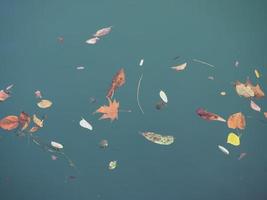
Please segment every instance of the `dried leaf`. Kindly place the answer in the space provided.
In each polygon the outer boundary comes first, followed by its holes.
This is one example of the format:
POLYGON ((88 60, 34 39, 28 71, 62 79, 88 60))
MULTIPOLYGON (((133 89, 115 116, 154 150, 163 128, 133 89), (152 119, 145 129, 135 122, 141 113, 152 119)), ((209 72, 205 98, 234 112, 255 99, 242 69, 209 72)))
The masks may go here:
POLYGON ((187 65, 187 63, 183 63, 183 64, 171 67, 173 69, 177 71, 181 71, 185 69, 187 65))
POLYGON ((52 106, 52 102, 49 100, 43 100, 45 99, 41 100, 38 104, 37 102, 38 107, 45 109, 46 108, 50 108, 48 107, 52 106))
POLYGON ((99 118, 102 119, 110 119, 112 121, 116 119, 118 119, 118 112, 119 106, 119 102, 115 102, 117 101, 115 100, 112 102, 108 97, 109 105, 110 106, 106 106, 106 105, 100 107, 96 112, 104 114, 99 118))
POLYGON ((31 133, 33 133, 37 131, 38 129, 39 131, 39 127, 37 126, 32 127, 29 131, 31 133))
POLYGON ((228 128, 237 129, 245 129, 246 124, 245 117, 241 112, 237 112, 239 113, 232 114, 228 119, 227 122, 228 128))
POLYGON ((125 82, 125 73, 123 68, 119 70, 113 78, 112 81, 110 89, 109 89, 106 97, 109 98, 111 98, 116 89, 122 86, 125 82))
POLYGON ((251 100, 250 103, 250 107, 254 110, 258 112, 262 111, 261 110, 261 109, 255 102, 251 100))
POLYGON ((0 101, 4 101, 11 96, 3 90, 1 90, 0 93, 0 101))
POLYGON ((96 37, 101 37, 106 35, 110 33, 112 27, 111 26, 109 27, 103 28, 97 31, 93 36, 96 37))
POLYGON ((246 98, 254 97, 255 93, 254 95, 254 92, 250 86, 246 84, 240 83, 242 82, 237 81, 235 85, 236 91, 239 96, 242 96, 246 98))
POLYGON ((39 119, 34 113, 33 117, 33 121, 38 127, 42 128, 43 126, 43 122, 44 120, 39 119))
POLYGON ((169 145, 173 143, 174 141, 174 137, 169 135, 163 135, 152 132, 141 132, 142 135, 148 140, 154 143, 164 145, 169 145))
POLYGON ((17 128, 19 124, 19 118, 16 116, 15 116, 12 115, 8 116, 0 120, 0 127, 5 130, 12 130, 17 128))
POLYGON ((216 114, 209 112, 202 108, 200 108, 196 110, 196 113, 202 118, 206 120, 213 121, 211 120, 226 122, 226 120, 220 116, 216 114))
POLYGON ((19 121, 21 128, 22 126, 21 131, 22 131, 26 129, 26 127, 27 129, 29 125, 31 120, 30 116, 26 113, 25 112, 21 112, 19 116, 19 121))
POLYGON ((252 89, 254 93, 256 98, 261 98, 265 96, 264 92, 262 90, 258 84, 255 86, 251 86, 251 90, 252 89))

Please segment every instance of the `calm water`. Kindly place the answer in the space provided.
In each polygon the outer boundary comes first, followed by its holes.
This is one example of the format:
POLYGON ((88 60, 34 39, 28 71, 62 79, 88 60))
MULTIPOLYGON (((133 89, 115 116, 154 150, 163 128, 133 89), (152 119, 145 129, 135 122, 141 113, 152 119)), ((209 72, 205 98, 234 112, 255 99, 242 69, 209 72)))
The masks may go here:
MULTIPOLYGON (((249 200, 253 199, 262 200, 267 199, 266 185, 267 181, 267 123, 262 114, 249 109, 249 100, 236 95, 232 83, 237 80, 244 82, 248 75, 254 84, 259 83, 267 93, 267 47, 266 2, 262 0, 252 1, 187 0, 147 1, 113 0, 115 1, 93 0, 68 1, 52 0, 43 1, 37 0, 20 1, 16 0, 2 0, 0 4, 0 20, 1 24, 0 39, 0 89, 14 83, 12 97, 0 105, 0 116, 17 115, 22 111, 40 116, 47 115, 44 127, 35 134, 42 140, 48 143, 53 140, 64 144, 64 152, 75 162, 76 168, 71 168, 61 155, 56 161, 50 160, 51 153, 45 151, 26 137, 18 137, 15 131, 7 132, 0 129, 0 200, 28 199, 49 200, 61 199, 68 200, 106 199, 111 200, 185 199, 192 200, 204 199, 229 200, 236 199, 249 200), (225 123, 204 121, 195 114, 195 109, 203 107, 226 118, 230 115, 240 111, 249 117, 238 148, 226 143, 226 136, 233 130, 228 129, 225 123), (115 98, 120 102, 120 109, 131 109, 132 113, 120 112, 118 121, 97 120, 101 116, 93 113, 98 107, 107 103, 105 96, 113 76, 122 66, 125 70, 127 83, 116 91, 115 98), (137 131, 152 131, 175 136, 175 143, 169 146, 163 146, 151 143, 141 136, 137 131), (88 45, 84 43, 97 29, 113 25, 112 32, 96 45, 88 45), (49 110, 36 107, 35 90, 40 90, 45 98, 53 101, 53 105, 49 110), (155 104, 159 99, 158 92, 163 89, 168 95, 169 101, 168 105, 160 111, 155 109, 155 104), (140 92, 140 100, 145 114, 140 113, 136 101, 136 89, 139 78, 143 72, 143 79, 140 92), (81 116, 91 122, 94 128, 91 132, 78 126, 81 116), (182 72, 175 72, 168 67, 186 62, 189 66, 182 72), (113 171, 109 171, 107 166, 110 160, 118 160, 118 167, 113 171), (104 150, 99 148, 98 143, 103 139, 109 140, 109 147, 104 150), (204 60, 217 67, 213 68, 192 61, 194 58, 204 60), (224 146, 231 152, 228 157, 218 150, 218 143, 224 146), (257 80, 254 74, 255 67, 263 75, 257 80), (238 157, 241 152, 246 152, 247 156, 239 162, 238 157), (58 36, 65 37, 62 44, 57 41, 58 36), (97 102, 90 104, 90 97, 95 97, 97 102), (144 57, 144 65, 140 68, 139 61, 144 57), (237 59, 240 63, 238 68, 233 65, 237 59), (76 70, 77 66, 84 66, 85 70, 76 70), (220 96, 220 91, 226 91, 226 96, 220 96), (208 80, 208 76, 214 76, 214 81, 208 80), (176 60, 172 59, 177 56, 181 57, 176 60)), ((266 97, 255 102, 267 111, 266 97)))

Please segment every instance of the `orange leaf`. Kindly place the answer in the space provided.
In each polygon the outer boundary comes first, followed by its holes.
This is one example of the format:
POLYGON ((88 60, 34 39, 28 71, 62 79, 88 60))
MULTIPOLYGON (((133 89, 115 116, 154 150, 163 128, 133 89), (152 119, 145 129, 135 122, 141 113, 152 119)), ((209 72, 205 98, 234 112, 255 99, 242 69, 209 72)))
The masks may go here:
POLYGON ((237 129, 237 128, 240 129, 245 129, 246 124, 245 117, 241 112, 233 114, 228 118, 227 122, 228 128, 237 129))
POLYGON ((11 96, 3 90, 1 90, 0 93, 0 101, 4 101, 9 97, 11 96))
POLYGON ((100 107, 96 112, 104 114, 99 118, 102 119, 110 119, 112 121, 116 119, 118 119, 118 112, 119 106, 119 102, 115 102, 117 101, 115 100, 112 102, 108 97, 109 105, 110 106, 106 106, 106 105, 100 107))
POLYGON ((12 130, 18 127, 19 123, 19 120, 17 116, 9 115, 11 116, 8 116, 4 118, 1 120, 0 121, 0 127, 5 130, 12 130))

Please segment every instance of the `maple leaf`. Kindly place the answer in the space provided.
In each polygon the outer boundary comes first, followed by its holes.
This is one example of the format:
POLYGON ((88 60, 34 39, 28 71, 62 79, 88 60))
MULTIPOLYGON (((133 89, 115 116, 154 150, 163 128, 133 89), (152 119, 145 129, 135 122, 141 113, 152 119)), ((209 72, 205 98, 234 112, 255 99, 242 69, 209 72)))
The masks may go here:
POLYGON ((100 108, 95 111, 98 113, 102 113, 103 115, 98 119, 110 119, 112 121, 116 119, 118 119, 118 112, 119 106, 119 102, 118 102, 114 99, 113 103, 108 97, 109 105, 110 106, 105 105, 100 107, 100 108))

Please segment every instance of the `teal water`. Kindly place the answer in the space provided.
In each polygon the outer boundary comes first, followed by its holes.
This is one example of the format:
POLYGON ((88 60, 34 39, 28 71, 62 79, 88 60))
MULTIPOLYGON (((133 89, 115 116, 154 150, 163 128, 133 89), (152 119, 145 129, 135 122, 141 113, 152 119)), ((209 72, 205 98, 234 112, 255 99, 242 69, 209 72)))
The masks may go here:
MULTIPOLYGON (((267 125, 262 113, 258 113, 250 109, 248 100, 237 95, 232 84, 237 80, 244 82, 248 75, 254 84, 259 83, 266 93, 267 49, 266 2, 262 0, 250 1, 189 0, 147 1, 125 1, 84 0, 76 1, 2 0, 0 4, 0 20, 1 24, 0 39, 0 88, 4 89, 8 84, 14 84, 11 97, 0 105, 0 118, 10 115, 17 115, 22 111, 40 116, 47 115, 44 127, 35 134, 43 141, 49 143, 52 139, 64 144, 64 152, 75 162, 76 168, 71 168, 61 155, 55 162, 50 157, 51 153, 45 151, 26 137, 18 137, 15 131, 8 132, 0 129, 0 199, 7 200, 28 199, 48 200, 61 199, 70 200, 107 199, 111 200, 176 199, 199 200, 197 199, 236 200, 267 199, 266 185, 267 181, 267 138, 266 131, 267 125), (247 126, 243 133, 240 147, 235 147, 226 143, 226 137, 231 130, 222 122, 207 122, 196 115, 195 111, 199 106, 226 118, 233 113, 242 112, 247 116, 247 126), (119 119, 111 123, 107 120, 97 120, 101 116, 93 113, 98 107, 107 103, 105 96, 113 75, 122 67, 126 70, 126 84, 117 90, 114 97, 119 101, 121 109, 132 109, 131 113, 119 112, 119 119), (151 143, 140 135, 138 131, 152 131, 175 136, 175 143, 169 146, 163 146, 151 143), (84 42, 99 29, 113 25, 112 32, 99 41, 96 45, 89 45, 84 42), (36 107, 35 90, 40 90, 45 98, 53 101, 53 105, 49 110, 36 107), (159 101, 158 92, 163 89, 168 95, 169 102, 165 108, 159 111, 155 109, 155 103, 159 101), (143 79, 140 91, 140 100, 145 114, 140 113, 136 100, 136 89, 139 78, 143 72, 143 79), (78 126, 81 116, 91 122, 94 128, 91 132, 78 126), (174 72, 168 67, 186 62, 189 66, 182 72, 174 72), (112 171, 108 170, 109 160, 118 160, 118 167, 112 171), (215 65, 215 68, 193 62, 193 58, 203 60, 215 65), (231 153, 228 157, 218 150, 217 144, 225 146, 231 153), (98 144, 103 139, 107 139, 110 146, 106 149, 100 149, 98 144), (262 75, 258 80, 254 74, 254 69, 258 69, 262 75), (241 152, 246 152, 247 156, 241 160, 237 158, 241 152), (64 37, 64 44, 57 41, 59 36, 64 37), (96 97, 96 103, 90 103, 90 97, 96 97), (144 57, 144 65, 140 68, 139 61, 144 57), (237 59, 240 63, 238 68, 233 65, 237 59), (84 66, 85 70, 77 70, 76 66, 84 66), (220 91, 226 91, 226 96, 220 96, 220 91), (208 80, 208 76, 214 76, 214 81, 208 80), (181 57, 176 60, 172 59, 177 56, 181 57)), ((267 111, 266 97, 255 102, 267 111)))

